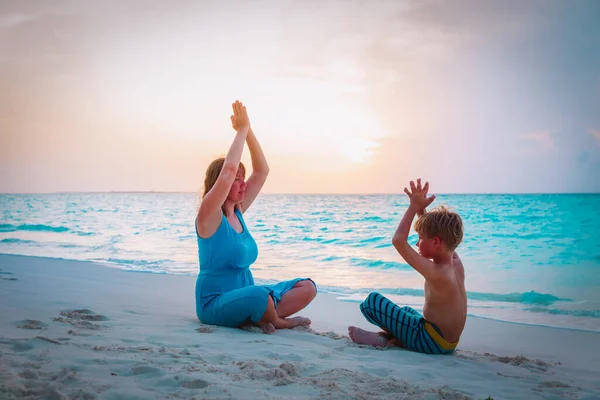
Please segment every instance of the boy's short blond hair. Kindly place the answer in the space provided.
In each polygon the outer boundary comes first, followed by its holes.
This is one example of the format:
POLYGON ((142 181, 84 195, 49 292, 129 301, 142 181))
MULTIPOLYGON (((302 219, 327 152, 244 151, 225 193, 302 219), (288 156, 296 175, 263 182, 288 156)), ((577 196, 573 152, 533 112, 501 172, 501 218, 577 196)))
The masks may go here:
POLYGON ((414 227, 418 234, 425 235, 428 239, 436 236, 440 238, 443 244, 451 251, 455 250, 462 241, 463 237, 463 225, 462 220, 459 214, 450 210, 445 206, 440 206, 423 215, 418 218, 414 227))

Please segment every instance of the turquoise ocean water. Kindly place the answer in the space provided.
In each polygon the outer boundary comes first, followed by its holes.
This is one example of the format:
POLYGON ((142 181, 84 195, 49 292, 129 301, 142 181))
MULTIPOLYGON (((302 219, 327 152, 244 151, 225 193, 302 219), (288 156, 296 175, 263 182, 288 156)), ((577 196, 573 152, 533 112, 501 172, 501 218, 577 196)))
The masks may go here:
MULTIPOLYGON (((600 331, 600 195, 438 195, 435 204, 445 203, 462 214, 465 226, 464 243, 457 249, 465 265, 470 315, 521 323, 600 331)), ((406 195, 262 195, 245 215, 247 223, 259 246, 259 259, 252 269, 258 282, 269 282, 296 277, 312 277, 323 291, 336 293, 341 300, 359 302, 372 290, 378 290, 398 303, 421 309, 423 302, 423 279, 395 251, 391 244, 391 238, 407 205, 406 195)), ((193 223, 197 206, 197 194, 137 193, 70 194, 0 195, 0 253, 29 255, 95 261, 130 271, 196 275, 198 270, 197 248, 193 223)), ((414 245, 417 236, 413 233, 410 239, 414 245)))

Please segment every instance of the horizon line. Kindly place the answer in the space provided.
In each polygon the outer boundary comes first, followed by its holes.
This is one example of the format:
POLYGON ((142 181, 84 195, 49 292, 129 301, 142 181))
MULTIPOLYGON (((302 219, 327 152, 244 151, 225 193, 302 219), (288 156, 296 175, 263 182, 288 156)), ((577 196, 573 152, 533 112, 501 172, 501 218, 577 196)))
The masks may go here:
MULTIPOLYGON (((0 192, 0 195, 42 195, 65 194, 199 194, 195 191, 164 191, 142 190, 132 191, 66 191, 44 192, 0 192)), ((444 192, 440 192, 435 195, 599 195, 600 192, 444 192)), ((334 193, 320 192, 291 192, 287 193, 283 192, 274 192, 260 193, 260 195, 317 195, 340 196, 364 196, 387 195, 403 195, 403 191, 397 192, 370 192, 366 193, 354 192, 338 192, 334 193)))

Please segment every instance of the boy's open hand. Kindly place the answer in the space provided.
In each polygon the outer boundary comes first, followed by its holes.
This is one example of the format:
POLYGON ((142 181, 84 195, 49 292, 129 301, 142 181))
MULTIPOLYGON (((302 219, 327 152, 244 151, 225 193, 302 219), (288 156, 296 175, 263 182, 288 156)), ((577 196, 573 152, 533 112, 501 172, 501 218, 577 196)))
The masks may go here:
POLYGON ((415 185, 414 181, 410 181, 410 192, 405 186, 404 191, 410 199, 410 204, 416 209, 418 213, 424 212, 425 208, 431 204, 435 199, 435 195, 427 196, 429 188, 429 183, 427 182, 421 187, 421 181, 420 177, 417 181, 417 185, 415 185))

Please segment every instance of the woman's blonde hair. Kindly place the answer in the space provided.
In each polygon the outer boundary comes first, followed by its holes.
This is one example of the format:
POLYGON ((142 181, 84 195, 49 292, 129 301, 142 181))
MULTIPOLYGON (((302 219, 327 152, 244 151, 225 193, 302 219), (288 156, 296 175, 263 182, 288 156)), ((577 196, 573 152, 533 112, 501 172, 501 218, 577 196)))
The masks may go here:
MULTIPOLYGON (((202 196, 203 199, 206 195, 212 188, 215 184, 218 178, 223 167, 225 161, 225 157, 220 157, 211 162, 208 167, 205 174, 204 185, 202 196)), ((239 167, 242 171, 242 173, 245 177, 246 170, 244 164, 240 162, 239 167)))

